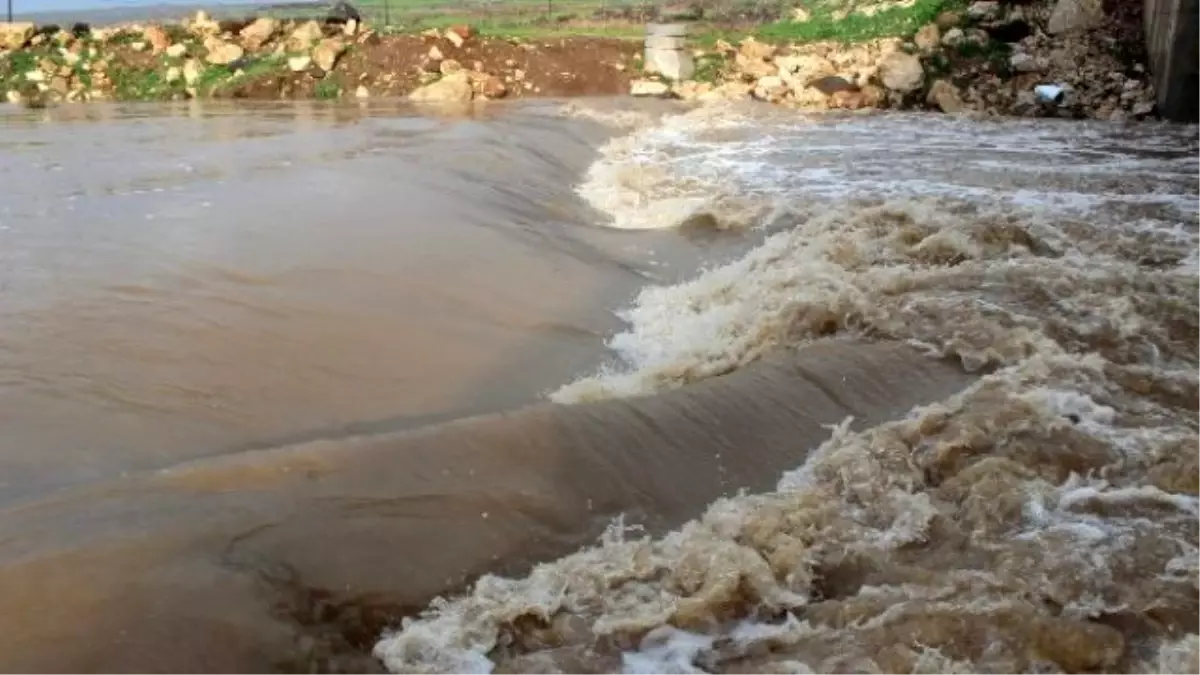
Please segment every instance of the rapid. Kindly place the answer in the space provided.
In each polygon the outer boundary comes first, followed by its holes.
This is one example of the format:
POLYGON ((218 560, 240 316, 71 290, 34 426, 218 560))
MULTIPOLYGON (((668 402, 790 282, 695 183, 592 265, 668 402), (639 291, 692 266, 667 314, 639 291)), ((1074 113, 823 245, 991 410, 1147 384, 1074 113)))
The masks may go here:
POLYGON ((1195 127, 892 115, 803 116, 762 106, 675 107, 613 100, 494 106, 448 119, 393 105, 119 106, 2 113, 0 125, 0 529, 0 670, 523 672, 958 672, 1195 671, 1198 652, 1197 353, 1197 135, 1195 127))

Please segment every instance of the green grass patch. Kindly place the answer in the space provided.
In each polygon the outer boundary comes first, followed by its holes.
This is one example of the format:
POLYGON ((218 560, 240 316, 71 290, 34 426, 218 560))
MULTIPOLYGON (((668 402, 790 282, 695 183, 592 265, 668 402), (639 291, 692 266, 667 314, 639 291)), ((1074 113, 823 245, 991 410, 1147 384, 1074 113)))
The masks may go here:
POLYGON ((881 10, 870 16, 854 12, 841 16, 835 13, 843 3, 831 2, 812 3, 810 20, 802 22, 785 21, 765 25, 751 32, 757 37, 767 41, 802 43, 820 41, 835 41, 845 43, 852 43, 890 37, 910 37, 923 26, 934 21, 941 12, 961 8, 966 4, 961 0, 916 0, 910 7, 896 6, 881 10))
POLYGON ((329 79, 325 79, 318 82, 314 89, 314 96, 320 100, 332 100, 341 97, 341 88, 336 81, 329 79))
POLYGON ((726 67, 726 59, 722 54, 714 53, 706 53, 696 59, 696 68, 695 73, 691 79, 700 82, 704 82, 716 84, 722 80, 724 71, 726 67))

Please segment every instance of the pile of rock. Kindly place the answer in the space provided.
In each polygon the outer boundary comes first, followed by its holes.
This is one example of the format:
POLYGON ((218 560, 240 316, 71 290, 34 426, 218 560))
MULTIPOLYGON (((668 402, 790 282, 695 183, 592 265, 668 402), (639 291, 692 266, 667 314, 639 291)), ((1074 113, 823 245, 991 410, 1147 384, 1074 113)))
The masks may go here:
MULTIPOLYGON (((483 63, 476 60, 469 69, 457 60, 446 57, 445 52, 451 48, 460 49, 475 37, 475 31, 468 25, 449 26, 446 30, 430 29, 421 34, 431 46, 422 61, 422 79, 426 82, 408 95, 411 100, 424 103, 447 104, 458 104, 480 99, 498 99, 507 95, 509 83, 498 76, 485 71, 483 63)), ((518 81, 523 78, 523 73, 517 69, 518 81)))
POLYGON ((1055 0, 1047 2, 974 2, 963 12, 946 12, 918 31, 911 40, 884 39, 848 46, 833 41, 779 46, 748 39, 735 46, 719 41, 713 53, 697 52, 697 59, 719 57, 725 64, 715 81, 670 83, 652 80, 635 81, 631 87, 634 95, 670 95, 689 100, 754 99, 807 110, 874 108, 934 109, 948 113, 971 112, 1031 116, 1056 116, 1124 119, 1145 117, 1154 111, 1154 94, 1143 64, 1126 62, 1114 49, 1115 33, 1126 30, 1104 14, 1101 0, 1055 0), (1034 90, 1049 83, 1064 94, 1051 100, 1039 100, 1034 90))

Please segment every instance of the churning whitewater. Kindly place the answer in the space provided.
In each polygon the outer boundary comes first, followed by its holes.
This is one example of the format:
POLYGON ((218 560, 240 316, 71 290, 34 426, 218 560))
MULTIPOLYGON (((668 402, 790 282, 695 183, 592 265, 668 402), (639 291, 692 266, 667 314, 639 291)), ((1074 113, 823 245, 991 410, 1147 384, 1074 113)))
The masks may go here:
POLYGON ((639 534, 635 523, 617 522, 594 548, 539 566, 524 578, 483 577, 465 597, 445 599, 381 638, 374 651, 393 672, 1196 672, 1198 652, 1197 429, 1197 131, 1191 127, 886 115, 808 117, 762 108, 708 108, 654 120, 605 145, 578 191, 618 228, 645 229, 680 225, 757 230, 766 239, 743 257, 678 285, 646 288, 622 315, 629 328, 609 340, 615 362, 552 393, 561 404, 644 395, 733 372, 765 356, 832 338, 909 342, 935 357, 952 357, 980 377, 956 393, 895 420, 857 431, 844 422, 818 447, 796 447, 803 464, 782 476, 775 491, 720 500, 695 520, 660 538, 639 534))

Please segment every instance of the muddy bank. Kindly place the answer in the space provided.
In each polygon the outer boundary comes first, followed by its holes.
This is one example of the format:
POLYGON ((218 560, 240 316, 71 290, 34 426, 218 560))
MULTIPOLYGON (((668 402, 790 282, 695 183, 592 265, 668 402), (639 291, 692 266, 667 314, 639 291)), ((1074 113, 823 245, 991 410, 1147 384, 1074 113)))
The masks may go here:
POLYGON ((484 573, 520 573, 536 562, 566 554, 596 539, 619 513, 657 533, 676 526, 719 496, 766 488, 829 433, 828 426, 853 415, 858 427, 872 426, 959 390, 972 379, 957 368, 894 345, 833 341, 815 344, 736 373, 655 397, 570 406, 541 405, 510 414, 470 419, 418 432, 322 441, 188 465, 0 512, 0 593, 9 609, 0 620, 0 668, 7 671, 166 671, 365 670, 377 665, 366 656, 381 627, 484 573))

